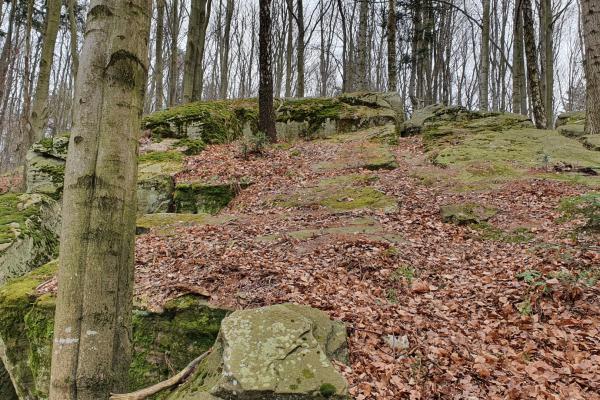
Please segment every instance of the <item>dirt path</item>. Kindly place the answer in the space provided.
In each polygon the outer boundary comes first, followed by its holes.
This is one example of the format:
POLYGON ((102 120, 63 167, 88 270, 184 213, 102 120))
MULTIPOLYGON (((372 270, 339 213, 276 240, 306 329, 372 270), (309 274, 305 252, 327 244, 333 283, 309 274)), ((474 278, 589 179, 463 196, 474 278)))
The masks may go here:
POLYGON ((351 366, 340 366, 356 399, 527 399, 600 399, 600 288, 593 275, 600 262, 597 248, 573 239, 572 231, 578 221, 559 223, 559 198, 582 193, 582 189, 563 183, 541 180, 515 181, 487 191, 456 192, 444 176, 447 171, 428 164, 419 138, 402 139, 392 148, 379 139, 389 126, 323 140, 273 148, 264 156, 246 161, 236 157, 236 145, 212 146, 199 155, 187 159, 188 170, 177 177, 180 183, 213 177, 236 180, 243 177, 254 182, 209 224, 183 224, 151 231, 137 238, 136 294, 139 300, 158 308, 167 299, 182 293, 182 286, 209 294, 213 303, 238 309, 282 302, 294 302, 312 305, 347 323, 350 336, 351 366), (441 221, 440 206, 474 201, 495 208, 498 213, 483 226, 461 226, 441 221), (426 181, 413 172, 426 169, 438 178, 426 181))

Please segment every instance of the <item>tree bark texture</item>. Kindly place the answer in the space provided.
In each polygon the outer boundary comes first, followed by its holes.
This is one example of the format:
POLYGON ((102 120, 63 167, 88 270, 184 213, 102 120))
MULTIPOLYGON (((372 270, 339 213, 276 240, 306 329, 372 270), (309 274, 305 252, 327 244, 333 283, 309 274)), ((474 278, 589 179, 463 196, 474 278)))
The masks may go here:
POLYGON ((581 0, 581 6, 583 25, 585 48, 585 59, 586 89, 586 118, 585 131, 589 134, 600 134, 600 3, 596 0, 581 0))
POLYGON ((272 25, 270 8, 270 0, 260 0, 259 5, 260 9, 259 44, 259 114, 259 129, 269 138, 271 142, 276 142, 277 139, 275 127, 275 119, 273 103, 273 82, 271 60, 271 27, 272 25))
POLYGON ((527 75, 531 99, 531 103, 536 127, 543 130, 547 125, 545 108, 540 88, 540 78, 537 60, 537 49, 534 32, 532 28, 534 25, 531 0, 522 0, 523 22, 523 28, 525 43, 525 49, 527 64, 527 75))
POLYGON ((388 85, 388 90, 394 92, 397 90, 397 63, 396 40, 396 26, 397 22, 396 9, 396 0, 389 0, 388 3, 387 34, 387 51, 388 85))
POLYGON ((59 284, 54 331, 50 393, 50 400, 104 400, 109 398, 109 393, 126 391, 131 349, 131 320, 134 253, 138 141, 148 65, 148 41, 152 0, 92 0, 89 7, 75 93, 74 125, 71 136, 65 174, 60 259, 59 284))
POLYGON ((490 44, 490 0, 483 0, 482 36, 481 37, 481 50, 480 55, 481 59, 480 68, 480 85, 479 108, 484 111, 488 111, 489 87, 490 52, 489 42, 490 44))

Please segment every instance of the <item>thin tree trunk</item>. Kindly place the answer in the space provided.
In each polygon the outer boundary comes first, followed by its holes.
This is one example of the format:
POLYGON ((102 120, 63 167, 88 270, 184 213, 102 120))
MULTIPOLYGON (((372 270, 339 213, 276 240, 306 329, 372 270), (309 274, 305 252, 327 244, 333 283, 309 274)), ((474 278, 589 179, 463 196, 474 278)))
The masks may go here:
POLYGON ((260 0, 259 4, 260 10, 259 43, 259 62, 260 66, 259 89, 259 129, 268 137, 271 142, 277 142, 275 126, 275 119, 273 103, 273 81, 271 63, 271 30, 272 20, 271 22, 270 0, 260 0))
MULTIPOLYGON (((1 53, 0 54, 0 100, 5 99, 6 87, 6 80, 5 78, 7 74, 11 59, 12 48, 13 42, 13 31, 15 23, 16 11, 18 7, 17 0, 13 0, 11 4, 11 11, 9 17, 8 28, 6 36, 4 41, 4 45, 1 53)), ((2 121, 0 119, 0 124, 2 121)))
POLYGON ((227 0, 225 20, 225 25, 223 37, 223 49, 221 53, 220 66, 220 98, 224 99, 227 98, 228 86, 228 80, 230 43, 230 35, 234 4, 233 0, 227 0))
POLYGON ((30 120, 29 145, 38 140, 42 139, 44 128, 46 127, 48 115, 48 102, 50 81, 50 77, 54 56, 54 50, 60 21, 61 1, 47 1, 48 5, 45 32, 43 38, 43 43, 35 95, 32 105, 31 119, 30 120))
POLYGON ((367 90, 367 51, 368 53, 367 44, 367 38, 368 18, 369 4, 368 0, 356 0, 360 1, 359 18, 358 43, 357 76, 356 88, 360 91, 367 90))
POLYGON ((554 117, 553 112, 554 102, 553 104, 554 84, 554 41, 552 4, 552 0, 540 0, 542 14, 540 31, 544 32, 544 38, 542 45, 541 54, 543 54, 543 70, 544 76, 543 95, 546 114, 547 128, 552 129, 554 117))
POLYGON ((171 14, 171 34, 170 53, 169 82, 169 98, 168 103, 170 107, 174 106, 177 100, 178 63, 178 52, 179 20, 179 0, 173 0, 173 4, 171 14))
POLYGON ((193 101, 195 77, 196 72, 196 60, 198 56, 198 45, 200 33, 200 25, 199 21, 200 17, 200 10, 203 4, 205 4, 206 0, 191 0, 191 8, 188 26, 187 42, 184 65, 183 90, 183 102, 186 103, 193 101))
POLYGON ((197 57, 195 61, 195 69, 193 91, 193 100, 201 100, 202 96, 204 80, 204 68, 203 64, 206 40, 206 34, 210 17, 212 0, 202 0, 201 5, 199 19, 199 33, 198 40, 197 57))
POLYGON ((303 7, 303 0, 297 0, 297 24, 298 28, 297 57, 297 72, 298 76, 297 78, 296 97, 303 98, 305 94, 305 50, 305 29, 303 7))
POLYGON ((155 97, 156 102, 155 105, 155 109, 159 110, 163 108, 163 82, 164 68, 163 51, 164 29, 164 20, 165 0, 156 0, 157 14, 155 54, 155 68, 154 75, 155 97))
POLYGON ((397 67, 396 44, 396 25, 397 21, 396 12, 396 0, 388 0, 388 7, 387 30, 387 50, 388 86, 388 90, 394 92, 397 90, 397 67))
POLYGON ((138 138, 148 66, 148 41, 151 11, 151 0, 97 0, 92 2, 88 14, 75 94, 75 121, 71 136, 65 176, 60 257, 59 285, 56 309, 51 371, 50 400, 108 400, 109 392, 126 392, 131 350, 131 321, 133 282, 138 138))
POLYGON ((285 97, 291 97, 292 81, 293 65, 292 67, 293 57, 293 16, 293 0, 286 0, 287 4, 288 20, 288 29, 286 43, 286 74, 285 97))
POLYGON ((522 0, 523 20, 523 28, 525 40, 525 50, 527 61, 527 70, 529 87, 531 98, 531 103, 534 116, 535 124, 538 129, 544 129, 547 125, 545 109, 540 88, 540 79, 537 62, 537 55, 534 31, 530 28, 534 25, 532 13, 531 0, 522 0))
POLYGON ((600 134, 600 29, 600 3, 596 0, 581 0, 581 12, 583 21, 583 25, 585 48, 585 62, 586 86, 586 118, 585 131, 589 134, 600 134))
POLYGON ((489 85, 490 53, 489 45, 490 39, 490 0, 483 0, 482 36, 481 37, 481 53, 480 76, 480 102, 479 109, 486 111, 488 110, 489 91, 488 93, 489 85))
POLYGON ((513 26, 513 69, 512 92, 513 113, 527 115, 526 98, 524 62, 523 45, 522 1, 523 0, 515 0, 513 26))
POLYGON ((348 79, 347 44, 347 26, 346 21, 345 12, 343 8, 342 0, 337 0, 338 7, 340 15, 342 26, 342 37, 343 41, 342 48, 342 92, 348 92, 348 79))
POLYGON ((69 0, 68 3, 69 32, 70 32, 70 45, 71 63, 72 79, 75 83, 79 63, 78 46, 78 35, 76 13, 77 0, 69 0))

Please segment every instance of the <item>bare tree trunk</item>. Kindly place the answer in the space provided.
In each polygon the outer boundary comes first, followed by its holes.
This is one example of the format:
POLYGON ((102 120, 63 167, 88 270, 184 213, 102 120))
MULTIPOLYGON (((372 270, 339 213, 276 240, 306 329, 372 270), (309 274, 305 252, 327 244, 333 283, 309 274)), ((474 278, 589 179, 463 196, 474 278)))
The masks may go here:
POLYGON ((388 90, 394 92, 397 90, 397 67, 396 44, 396 26, 397 22, 395 0, 389 0, 388 3, 387 36, 387 44, 388 90))
POLYGON ((480 81, 480 94, 479 98, 480 102, 479 107, 482 110, 487 111, 488 109, 489 91, 488 93, 489 85, 490 53, 489 45, 490 39, 490 0, 483 0, 483 13, 482 24, 481 47, 480 81))
POLYGON ((585 62, 586 86, 586 118, 585 131, 589 134, 600 134, 600 33, 599 29, 600 25, 600 3, 596 0, 581 0, 581 9, 582 15, 585 46, 585 62))
POLYGON ((259 4, 260 10, 259 45, 260 80, 259 85, 259 129, 264 132, 271 142, 277 142, 275 126, 275 119, 273 103, 273 83, 271 63, 271 30, 272 20, 271 22, 270 0, 260 0, 259 4))
POLYGON ((342 48, 342 92, 348 92, 348 65, 347 58, 348 60, 347 51, 347 26, 346 21, 345 12, 343 8, 342 0, 337 0, 338 10, 339 8, 340 17, 342 25, 342 37, 343 41, 342 48))
POLYGON ((44 129, 47 123, 48 113, 48 102, 50 81, 50 77, 54 56, 54 51, 60 20, 61 1, 47 1, 48 6, 45 31, 43 38, 43 43, 35 95, 33 102, 30 122, 29 145, 42 138, 44 129))
POLYGON ((228 86, 228 73, 230 66, 228 65, 229 61, 230 43, 230 35, 234 4, 233 0, 227 0, 225 20, 225 27, 223 37, 223 49, 221 53, 220 64, 220 98, 224 99, 227 98, 228 86))
POLYGON ((154 75, 155 97, 156 98, 155 109, 159 110, 163 108, 163 81, 164 69, 163 50, 164 28, 164 20, 165 0, 156 0, 157 14, 155 54, 155 68, 154 75))
POLYGON ((179 0, 173 0, 171 15, 171 34, 170 53, 169 82, 169 96, 168 105, 171 107, 175 105, 177 97, 178 66, 178 53, 179 20, 179 0))
POLYGON ((76 8, 77 4, 76 0, 68 0, 68 17, 69 21, 70 43, 71 64, 72 78, 73 82, 75 82, 79 63, 78 46, 78 35, 76 13, 76 8))
POLYGON ((293 0, 286 0, 287 4, 288 14, 288 29, 286 43, 286 76, 285 97, 291 97, 292 81, 293 65, 292 67, 293 38, 293 0))
POLYGON ((544 129, 547 124, 545 111, 540 88, 540 79, 537 62, 537 53, 534 32, 532 28, 534 24, 532 13, 531 0, 522 0, 523 22, 523 28, 525 40, 525 50, 527 61, 527 71, 529 87, 531 98, 531 103, 534 116, 535 124, 538 129, 544 129))
POLYGON ((358 40, 357 79, 356 86, 357 90, 362 91, 367 90, 367 55, 368 57, 367 40, 368 18, 369 4, 368 0, 356 0, 360 2, 358 40))
POLYGON ((0 99, 5 99, 6 87, 6 82, 5 78, 7 74, 9 65, 11 60, 11 56, 13 43, 13 31, 15 23, 16 12, 18 5, 17 0, 13 0, 11 4, 11 11, 9 17, 8 28, 7 33, 5 37, 4 44, 2 51, 0 54, 0 99))
POLYGON ((524 62, 523 45, 522 1, 523 0, 515 0, 513 26, 513 69, 512 94, 513 112, 519 114, 527 115, 526 98, 524 62))
POLYGON ((195 61, 195 69, 193 91, 193 100, 201 100, 202 96, 204 80, 204 68, 203 64, 206 40, 206 36, 211 10, 212 0, 202 0, 201 4, 199 20, 200 29, 199 33, 198 42, 197 57, 195 61))
POLYGON ((540 10, 541 14, 540 23, 541 28, 539 32, 544 32, 541 52, 542 56, 543 83, 543 92, 542 92, 546 114, 547 128, 550 129, 553 127, 553 122, 554 118, 553 111, 554 104, 553 100, 554 88, 554 28, 552 8, 552 0, 540 0, 540 10))
POLYGON ((51 371, 50 400, 108 400, 109 392, 126 392, 131 350, 131 320, 133 281, 138 139, 148 65, 148 42, 151 8, 151 0, 94 0, 88 14, 75 94, 75 121, 71 136, 65 176, 60 257, 59 286, 56 309, 51 371))
POLYGON ((305 86, 305 39, 305 28, 304 19, 303 0, 297 0, 297 20, 296 20, 298 29, 297 50, 297 78, 296 97, 300 98, 304 98, 305 86))

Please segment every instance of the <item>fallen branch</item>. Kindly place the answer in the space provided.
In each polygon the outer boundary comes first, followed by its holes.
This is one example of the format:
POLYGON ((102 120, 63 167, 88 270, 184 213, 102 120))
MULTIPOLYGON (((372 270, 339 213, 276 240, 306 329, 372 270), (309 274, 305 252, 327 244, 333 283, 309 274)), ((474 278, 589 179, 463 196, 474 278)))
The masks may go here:
POLYGON ((111 393, 110 400, 143 400, 151 396, 164 390, 180 384, 186 381, 195 370, 198 364, 211 353, 212 349, 207 351, 189 363, 182 371, 170 378, 147 388, 142 389, 135 392, 123 394, 117 394, 111 393))

